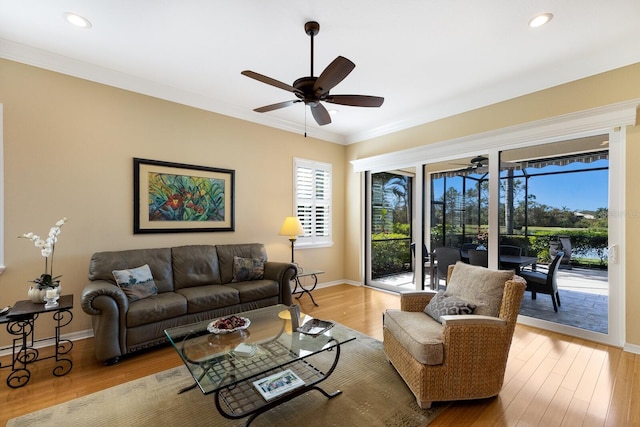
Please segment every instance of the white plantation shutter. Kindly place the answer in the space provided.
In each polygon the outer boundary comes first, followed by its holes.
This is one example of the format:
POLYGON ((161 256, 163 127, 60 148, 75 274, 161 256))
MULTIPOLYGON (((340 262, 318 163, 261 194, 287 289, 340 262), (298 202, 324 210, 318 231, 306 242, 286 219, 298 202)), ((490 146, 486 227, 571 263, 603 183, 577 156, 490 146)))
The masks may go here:
POLYGON ((295 175, 294 179, 295 197, 295 215, 299 217, 304 230, 304 236, 299 236, 296 244, 301 245, 332 244, 331 231, 331 208, 332 168, 330 164, 300 159, 294 159, 295 175))

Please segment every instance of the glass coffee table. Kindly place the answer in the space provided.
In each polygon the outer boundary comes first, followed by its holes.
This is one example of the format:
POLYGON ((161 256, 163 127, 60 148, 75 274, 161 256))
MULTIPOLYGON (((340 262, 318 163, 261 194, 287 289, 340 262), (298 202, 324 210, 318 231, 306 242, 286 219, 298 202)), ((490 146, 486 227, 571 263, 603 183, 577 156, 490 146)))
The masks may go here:
MULTIPOLYGON (((214 394, 216 407, 221 415, 230 419, 249 417, 244 425, 247 426, 259 415, 310 390, 317 390, 329 399, 341 394, 340 390, 329 393, 317 386, 331 375, 338 363, 342 344, 356 339, 352 331, 338 324, 321 331, 317 329, 311 330, 315 335, 307 334, 291 330, 290 314, 286 305, 277 305, 255 310, 234 314, 244 319, 248 327, 231 332, 223 331, 209 332, 208 327, 214 319, 165 330, 167 336, 189 370, 195 381, 193 385, 184 389, 179 393, 198 387, 205 394, 214 394)), ((299 322, 303 325, 314 320, 304 315, 299 322)))

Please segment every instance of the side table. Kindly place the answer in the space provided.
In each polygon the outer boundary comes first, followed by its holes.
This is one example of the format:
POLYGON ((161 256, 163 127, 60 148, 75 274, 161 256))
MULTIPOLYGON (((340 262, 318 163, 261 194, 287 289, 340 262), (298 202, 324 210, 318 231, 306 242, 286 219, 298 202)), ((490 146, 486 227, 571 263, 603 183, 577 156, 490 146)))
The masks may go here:
POLYGON ((73 306, 73 295, 62 295, 58 301, 58 306, 46 309, 44 303, 37 304, 27 300, 18 301, 6 315, 0 317, 0 323, 7 323, 7 333, 14 335, 12 349, 12 361, 10 365, 0 367, 5 368, 10 366, 12 370, 6 381, 8 386, 12 388, 19 388, 24 386, 29 382, 31 373, 28 369, 28 364, 41 360, 55 358, 57 364, 52 371, 54 376, 63 376, 70 372, 73 366, 71 359, 62 357, 71 351, 73 344, 70 340, 60 339, 60 329, 70 323, 73 317, 71 310, 73 306), (38 349, 34 347, 35 343, 45 340, 45 338, 36 340, 34 336, 35 321, 41 313, 51 312, 56 323, 55 330, 55 355, 46 357, 41 357, 38 349))
POLYGON ((295 284, 294 290, 292 292, 293 295, 297 295, 295 299, 300 299, 303 294, 308 294, 312 302, 315 306, 319 306, 315 301, 311 292, 316 288, 318 279, 317 276, 325 272, 321 270, 309 269, 301 269, 294 278, 295 284), (299 278, 303 278, 305 277, 309 277, 313 278, 313 285, 310 287, 304 287, 299 278))

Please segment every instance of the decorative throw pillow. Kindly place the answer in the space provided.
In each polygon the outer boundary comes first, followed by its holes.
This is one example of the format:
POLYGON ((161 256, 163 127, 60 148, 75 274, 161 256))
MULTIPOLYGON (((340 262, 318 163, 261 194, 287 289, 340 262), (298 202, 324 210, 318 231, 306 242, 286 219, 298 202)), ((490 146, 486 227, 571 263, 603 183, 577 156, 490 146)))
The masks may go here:
POLYGON ((264 279, 264 260, 261 258, 245 258, 234 256, 233 273, 232 282, 239 282, 264 279))
POLYGON ((469 265, 458 261, 455 266, 446 290, 448 295, 456 296, 477 305, 474 314, 498 317, 499 315, 506 281, 513 279, 514 274, 514 270, 494 270, 478 266, 469 265))
POLYGON ((153 279, 151 271, 149 266, 147 264, 136 268, 121 270, 113 270, 112 272, 117 284, 124 292, 130 302, 136 301, 154 295, 158 295, 158 289, 153 279))
POLYGON ((430 301, 428 305, 425 307, 424 312, 440 323, 442 323, 441 315, 453 315, 472 314, 477 305, 468 302, 458 297, 449 295, 444 291, 439 291, 430 301))

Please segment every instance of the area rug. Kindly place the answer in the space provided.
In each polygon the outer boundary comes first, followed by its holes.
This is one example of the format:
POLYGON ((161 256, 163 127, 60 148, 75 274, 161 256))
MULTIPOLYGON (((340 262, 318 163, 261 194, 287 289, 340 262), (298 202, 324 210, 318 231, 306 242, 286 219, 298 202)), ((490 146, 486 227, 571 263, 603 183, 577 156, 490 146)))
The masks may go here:
MULTIPOLYGON (((335 426, 366 427, 383 426, 422 427, 427 425, 449 405, 434 403, 431 409, 425 410, 419 408, 413 395, 385 357, 381 342, 353 330, 357 339, 343 345, 338 366, 331 376, 319 385, 326 391, 343 390, 342 394, 330 400, 313 390, 259 416, 252 422, 251 427, 268 427, 298 425, 322 427, 335 426)), ((245 420, 228 420, 217 413, 212 395, 204 396, 198 388, 178 395, 176 391, 194 382, 186 369, 181 366, 16 418, 9 421, 7 427, 38 426, 133 426, 139 427, 164 425, 168 426, 181 425, 185 427, 213 426, 228 427, 244 426, 245 420)))

